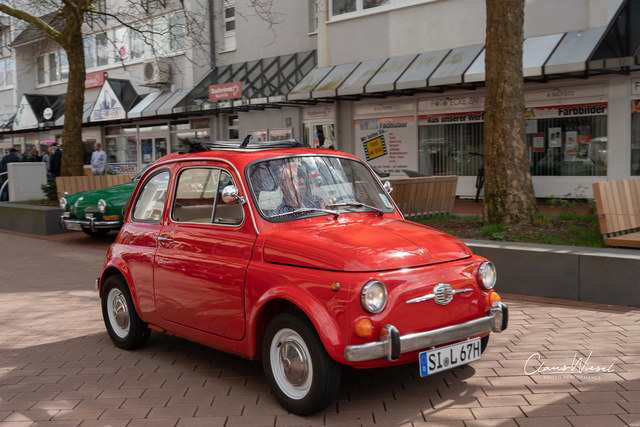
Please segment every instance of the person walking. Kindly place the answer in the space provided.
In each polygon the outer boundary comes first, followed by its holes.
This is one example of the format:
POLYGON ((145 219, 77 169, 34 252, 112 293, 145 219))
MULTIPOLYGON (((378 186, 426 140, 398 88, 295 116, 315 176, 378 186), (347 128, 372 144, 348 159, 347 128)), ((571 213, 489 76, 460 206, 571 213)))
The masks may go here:
POLYGON ((97 141, 94 145, 95 150, 92 154, 91 161, 91 167, 92 175, 96 176, 97 175, 104 175, 107 162, 107 157, 106 152, 101 150, 101 144, 97 141))
POLYGON ((57 143, 53 143, 51 147, 52 151, 53 151, 50 160, 50 171, 53 178, 59 177, 61 172, 61 162, 62 152, 60 148, 57 143))

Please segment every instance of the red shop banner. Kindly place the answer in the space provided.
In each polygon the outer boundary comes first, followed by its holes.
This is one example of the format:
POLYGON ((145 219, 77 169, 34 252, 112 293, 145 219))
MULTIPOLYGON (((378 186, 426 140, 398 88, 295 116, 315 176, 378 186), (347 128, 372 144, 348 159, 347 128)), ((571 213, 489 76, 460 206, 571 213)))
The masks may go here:
POLYGON ((85 81, 85 89, 93 88, 98 87, 102 87, 107 77, 107 72, 99 72, 97 73, 87 74, 85 81))
POLYGON ((229 99, 242 98, 242 83, 239 81, 236 82, 214 85, 209 86, 209 101, 220 101, 229 99))

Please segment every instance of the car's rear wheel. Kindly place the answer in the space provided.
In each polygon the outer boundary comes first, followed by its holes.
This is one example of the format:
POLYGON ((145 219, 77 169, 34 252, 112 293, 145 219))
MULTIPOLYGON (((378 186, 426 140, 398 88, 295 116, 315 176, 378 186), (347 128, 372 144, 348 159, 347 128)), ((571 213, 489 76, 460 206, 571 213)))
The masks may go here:
POLYGON ((315 329, 309 319, 298 309, 281 313, 270 321, 265 331, 262 350, 263 367, 267 381, 275 397, 284 408, 297 415, 308 415, 326 408, 335 398, 340 387, 341 367, 327 353, 315 329))
POLYGON ((128 287, 125 282, 120 276, 114 275, 106 279, 102 289, 101 298, 103 317, 108 334, 116 346, 125 349, 134 349, 143 345, 149 339, 150 331, 146 323, 142 322, 137 313, 130 294, 128 287))
POLYGON ((82 231, 89 236, 94 237, 99 237, 107 235, 110 231, 110 229, 98 229, 94 231, 93 231, 89 228, 82 228, 82 231))

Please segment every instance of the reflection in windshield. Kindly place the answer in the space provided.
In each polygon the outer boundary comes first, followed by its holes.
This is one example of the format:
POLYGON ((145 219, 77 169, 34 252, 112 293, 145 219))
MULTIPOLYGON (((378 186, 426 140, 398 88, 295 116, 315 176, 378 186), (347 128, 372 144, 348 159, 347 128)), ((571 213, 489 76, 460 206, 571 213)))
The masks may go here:
MULTIPOLYGON (((350 159, 317 156, 313 157, 293 157, 262 162, 252 165, 249 170, 249 180, 259 212, 266 218, 278 216, 278 220, 294 219, 308 214, 315 215, 324 213, 316 211, 308 211, 298 214, 293 214, 293 210, 308 209, 324 209, 330 204, 355 202, 370 206, 388 213, 395 211, 393 205, 387 194, 379 185, 368 169, 361 163, 350 159)), ((357 206, 342 206, 341 210, 364 211, 367 207, 357 206)))

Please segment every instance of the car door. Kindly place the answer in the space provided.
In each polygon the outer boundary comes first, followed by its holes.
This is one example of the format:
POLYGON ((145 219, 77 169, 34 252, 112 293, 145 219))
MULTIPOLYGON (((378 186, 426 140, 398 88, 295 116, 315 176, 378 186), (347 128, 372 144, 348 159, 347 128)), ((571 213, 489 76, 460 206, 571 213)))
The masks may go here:
POLYGON ((183 163, 176 171, 176 182, 170 216, 162 229, 155 259, 154 284, 157 311, 164 319, 188 327, 237 340, 243 339, 245 331, 244 295, 244 282, 254 243, 257 236, 252 222, 244 218, 250 214, 247 208, 238 203, 227 205, 222 201, 221 194, 223 188, 238 182, 231 171, 223 164, 212 162, 183 163))
POLYGON ((168 193, 170 178, 170 172, 169 168, 163 168, 151 174, 144 182, 132 201, 133 205, 129 219, 122 228, 116 242, 112 247, 113 256, 120 256, 127 266, 133 282, 138 301, 138 311, 140 316, 149 320, 156 313, 153 295, 153 273, 154 257, 157 245, 157 239, 161 231, 168 193))

